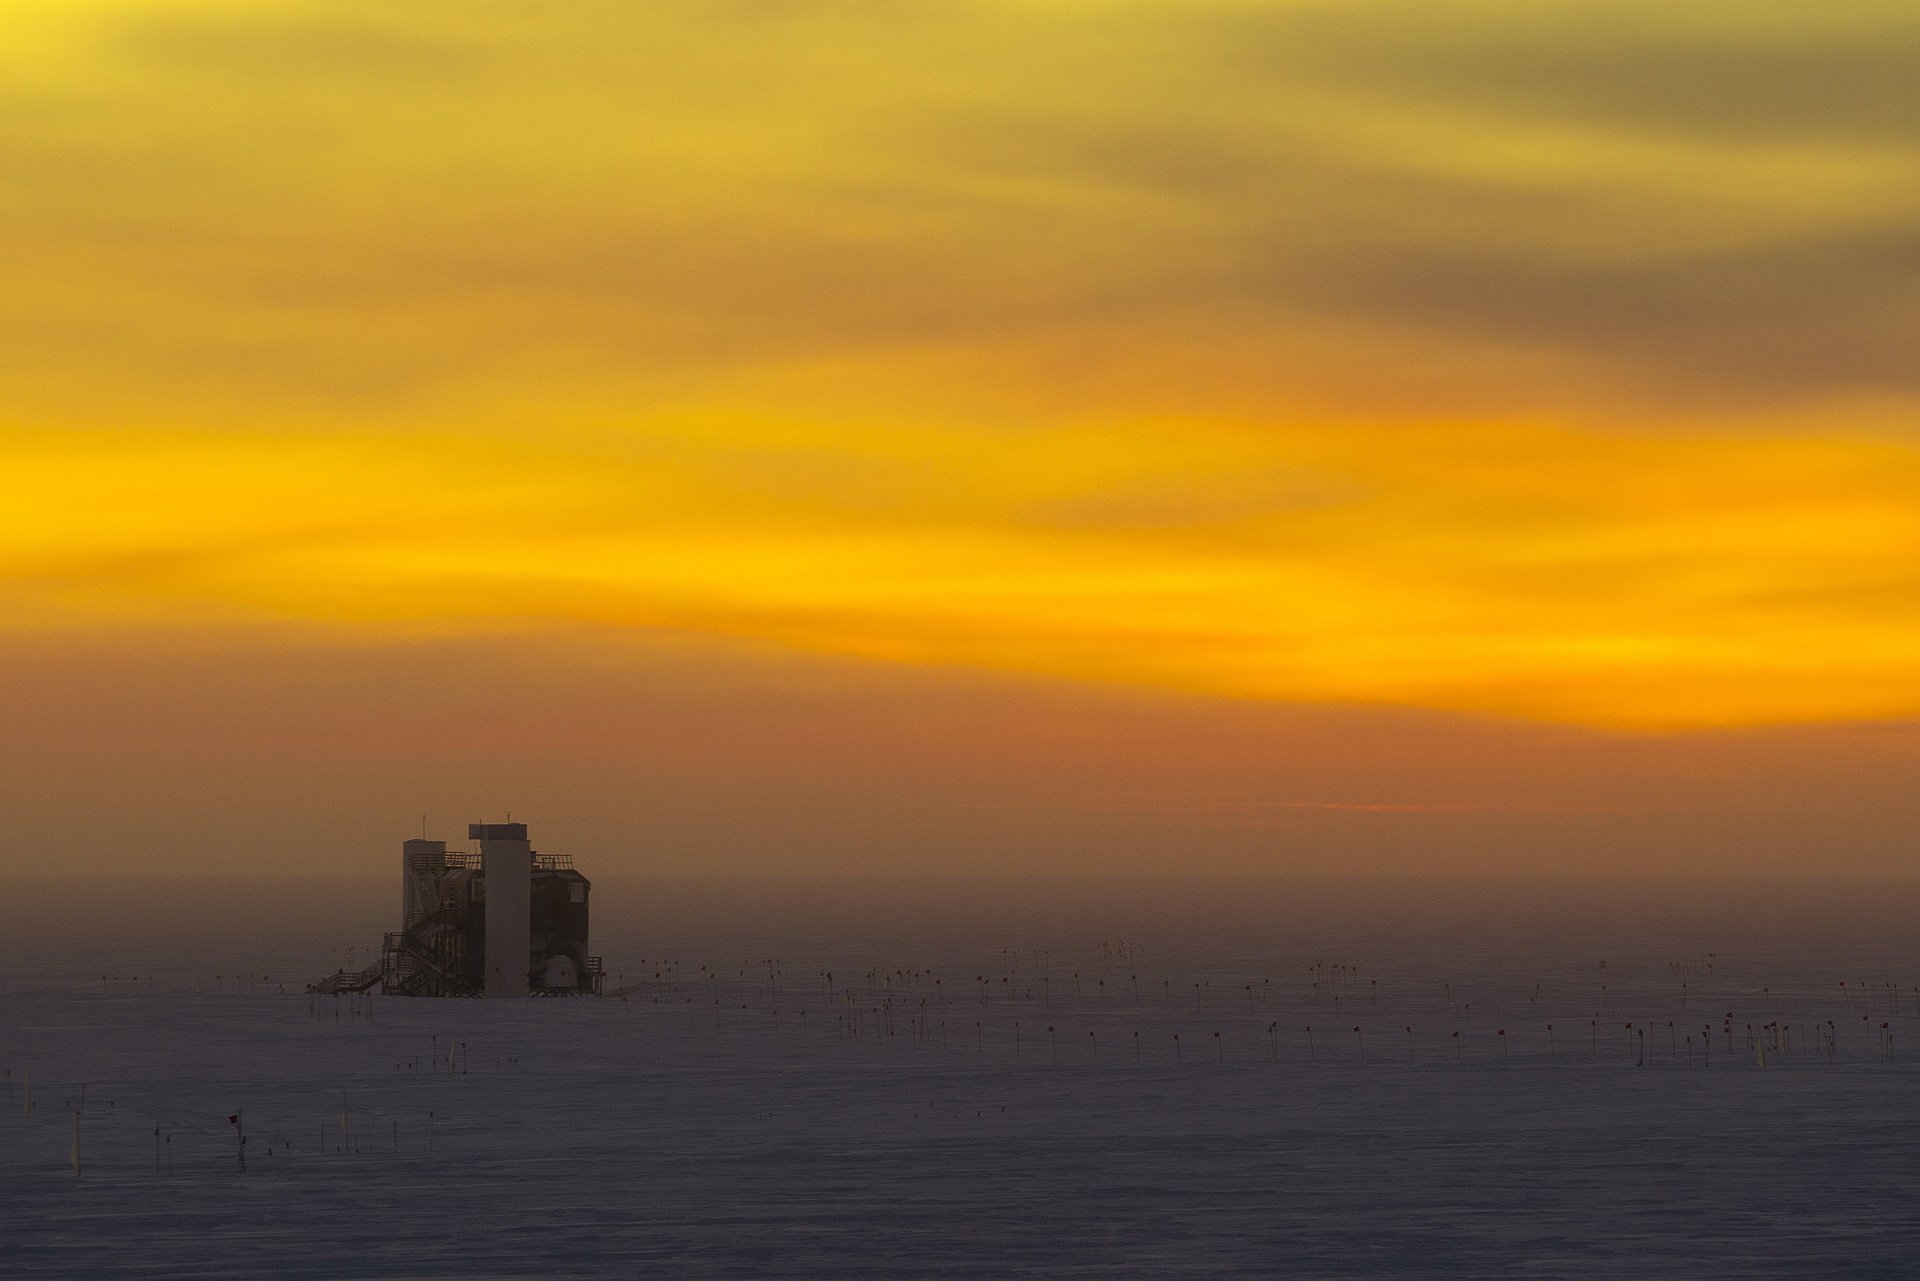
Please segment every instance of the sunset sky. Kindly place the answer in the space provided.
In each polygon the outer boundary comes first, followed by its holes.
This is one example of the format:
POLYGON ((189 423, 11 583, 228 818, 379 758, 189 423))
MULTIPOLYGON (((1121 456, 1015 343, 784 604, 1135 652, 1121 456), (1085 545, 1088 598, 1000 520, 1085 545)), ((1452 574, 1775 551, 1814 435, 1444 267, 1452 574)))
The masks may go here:
POLYGON ((1308 0, 1001 0, 522 4, 491 0, 13 0, 0 49, 0 787, 14 832, 0 861, 156 872, 385 869, 404 835, 512 813, 600 869, 652 872, 1505 872, 1912 875, 1920 825, 1920 553, 1920 7, 1895 3, 1308 0))

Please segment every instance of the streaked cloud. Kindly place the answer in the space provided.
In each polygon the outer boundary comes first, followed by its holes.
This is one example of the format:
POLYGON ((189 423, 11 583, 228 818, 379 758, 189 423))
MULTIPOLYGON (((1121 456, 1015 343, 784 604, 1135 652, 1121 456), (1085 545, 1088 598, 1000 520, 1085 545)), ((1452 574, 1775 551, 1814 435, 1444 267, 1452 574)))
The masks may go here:
POLYGON ((372 632, 661 627, 820 651, 1264 699, 1399 703, 1647 728, 1920 715, 1920 449, 1909 335, 1920 325, 1920 145, 1901 70, 1920 59, 1920 23, 1906 6, 1358 3, 569 4, 35 1, 0 47, 0 400, 12 503, 0 516, 0 595, 16 628, 273 619, 372 632))

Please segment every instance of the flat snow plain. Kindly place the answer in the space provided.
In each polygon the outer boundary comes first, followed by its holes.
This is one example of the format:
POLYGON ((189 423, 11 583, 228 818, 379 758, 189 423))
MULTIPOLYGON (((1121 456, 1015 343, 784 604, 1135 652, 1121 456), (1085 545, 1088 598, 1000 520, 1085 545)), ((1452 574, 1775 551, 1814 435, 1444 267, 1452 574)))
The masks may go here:
MULTIPOLYGON (((1604 970, 1591 940, 1491 951, 1382 931, 1345 955, 1312 954, 1252 927, 1215 935, 1185 925, 1152 943, 1072 929, 1050 940, 1031 922, 1013 937, 858 937, 840 927, 751 952, 754 930, 610 941, 608 965, 638 989, 624 998, 499 1002, 305 997, 294 983, 149 965, 152 975, 13 984, 0 994, 0 1057, 10 1092, 0 1119, 0 1274, 8 1278, 683 1277, 1912 1277, 1920 1274, 1920 1048, 1903 1039, 1918 1008, 1906 938, 1854 931, 1843 990, 1826 927, 1768 951, 1743 936, 1726 952, 1683 950, 1619 938, 1604 970), (81 1173, 70 1164, 78 1111, 81 1173)), ((282 941, 275 963, 298 964, 306 943, 282 941)))

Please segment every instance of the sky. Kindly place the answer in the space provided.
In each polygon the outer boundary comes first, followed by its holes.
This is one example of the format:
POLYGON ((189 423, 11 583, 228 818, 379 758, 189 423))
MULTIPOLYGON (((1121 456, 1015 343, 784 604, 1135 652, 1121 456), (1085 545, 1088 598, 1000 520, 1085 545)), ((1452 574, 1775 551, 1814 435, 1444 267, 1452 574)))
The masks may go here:
POLYGON ((513 813, 596 866, 646 873, 1524 873, 1909 877, 1920 817, 1920 215, 1920 12, 1910 4, 1587 0, 887 0, 511 3, 488 0, 13 0, 0 55, 0 764, 14 837, 0 861, 149 874, 385 869, 403 835, 513 813))

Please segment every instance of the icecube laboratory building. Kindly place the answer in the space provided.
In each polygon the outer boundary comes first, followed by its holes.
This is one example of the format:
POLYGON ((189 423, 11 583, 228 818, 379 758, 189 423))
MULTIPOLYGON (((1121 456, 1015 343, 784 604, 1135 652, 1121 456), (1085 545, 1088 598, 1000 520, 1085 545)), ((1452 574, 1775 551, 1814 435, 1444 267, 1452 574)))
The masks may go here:
POLYGON ((359 971, 343 970, 310 986, 309 991, 323 993, 379 991, 388 995, 488 998, 596 994, 600 989, 603 963, 589 952, 589 880, 574 868, 571 856, 541 854, 531 847, 526 823, 469 824, 468 835, 475 851, 451 850, 445 840, 411 839, 403 843, 401 930, 386 934, 378 961, 359 971))

